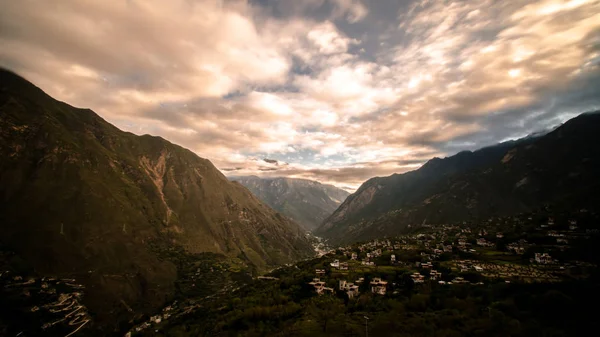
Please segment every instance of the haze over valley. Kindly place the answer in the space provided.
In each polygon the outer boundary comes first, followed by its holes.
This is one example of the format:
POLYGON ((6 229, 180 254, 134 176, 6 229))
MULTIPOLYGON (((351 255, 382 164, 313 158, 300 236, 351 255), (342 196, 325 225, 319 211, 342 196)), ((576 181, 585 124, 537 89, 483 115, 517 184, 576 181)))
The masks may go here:
POLYGON ((230 179, 238 182, 245 186, 260 199, 275 210, 290 218, 310 231, 314 230, 329 216, 334 212, 341 203, 345 200, 349 193, 332 185, 325 185, 312 181, 303 179, 281 178, 261 178, 254 176, 246 177, 231 177, 230 179))

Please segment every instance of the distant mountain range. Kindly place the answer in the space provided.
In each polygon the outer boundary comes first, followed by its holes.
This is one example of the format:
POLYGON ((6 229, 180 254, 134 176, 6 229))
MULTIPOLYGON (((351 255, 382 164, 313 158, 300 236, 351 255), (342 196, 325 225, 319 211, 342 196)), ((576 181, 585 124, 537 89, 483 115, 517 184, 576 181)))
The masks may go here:
POLYGON ((316 233, 336 243, 356 241, 399 234, 412 224, 429 223, 440 223, 478 219, 499 215, 510 215, 535 209, 547 205, 568 209, 580 207, 597 207, 600 196, 600 133, 600 112, 583 114, 550 131, 474 151, 465 151, 444 159, 433 158, 416 171, 369 179, 353 194, 317 229, 316 233))
POLYGON ((350 193, 344 190, 331 185, 322 184, 318 182, 304 179, 282 178, 260 178, 256 176, 240 176, 238 177, 230 177, 230 180, 239 182, 246 187, 262 201, 277 211, 293 220, 304 227, 307 230, 311 231, 315 229, 330 215, 331 215, 350 193))
POLYGON ((30 265, 39 273, 73 277, 87 286, 84 302, 97 317, 114 318, 121 312, 149 312, 161 305, 173 295, 178 274, 177 266, 165 259, 150 247, 158 247, 167 253, 183 247, 189 253, 212 252, 238 259, 259 271, 311 255, 312 249, 302 229, 295 223, 265 205, 240 184, 230 182, 210 161, 159 137, 139 136, 119 130, 88 109, 79 109, 53 99, 29 82, 9 71, 0 70, 0 244, 16 253, 19 261, 30 265))

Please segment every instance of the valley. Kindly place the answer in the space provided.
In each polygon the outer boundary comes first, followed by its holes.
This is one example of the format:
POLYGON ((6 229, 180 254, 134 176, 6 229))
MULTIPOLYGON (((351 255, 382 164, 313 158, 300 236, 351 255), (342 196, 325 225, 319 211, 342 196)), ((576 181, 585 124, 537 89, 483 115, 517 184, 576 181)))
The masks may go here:
MULTIPOLYGON (((4 269, 26 280, 43 278, 76 279, 73 283, 85 286, 85 293, 80 299, 93 319, 82 329, 92 329, 100 335, 120 334, 144 315, 153 313, 181 296, 210 293, 228 287, 233 282, 312 255, 312 247, 300 226, 264 205, 243 186, 231 182, 208 160, 161 138, 148 135, 138 136, 119 130, 88 109, 79 109, 54 99, 28 81, 7 70, 0 70, 0 213, 1 245, 10 257, 3 261, 4 269)), ((30 315, 25 315, 23 329, 29 326, 36 328, 48 322, 41 321, 30 325, 30 315)), ((22 305, 28 306, 27 295, 22 305)))
POLYGON ((313 231, 319 227, 324 220, 332 214, 347 197, 350 193, 331 185, 320 184, 319 182, 304 179, 282 178, 260 178, 255 176, 243 177, 232 176, 230 180, 238 182, 247 188, 262 201, 278 212, 299 224, 307 231, 313 231))
POLYGON ((177 336, 196 335, 232 335, 255 336, 268 335, 317 336, 334 335, 363 336, 366 327, 372 335, 401 336, 440 336, 469 335, 528 336, 533 331, 540 334, 576 335, 597 325, 586 308, 598 299, 598 251, 600 214, 584 210, 572 213, 543 209, 536 212, 507 217, 496 217, 480 223, 465 222, 413 226, 406 235, 379 239, 333 248, 323 256, 278 269, 261 278, 255 278, 246 285, 221 295, 194 314, 154 326, 151 335, 177 336))
POLYGON ((0 337, 564 337, 592 335, 600 329, 597 306, 600 293, 600 0, 167 0, 0 0, 0 337))
POLYGON ((0 225, 3 232, 0 243, 1 334, 25 336, 362 336, 368 333, 389 336, 571 336, 595 329, 597 324, 585 308, 598 301, 599 216, 597 206, 600 151, 591 145, 599 141, 600 113, 584 113, 549 132, 445 158, 433 158, 414 171, 369 179, 354 193, 305 179, 245 177, 226 177, 211 162, 159 137, 133 135, 117 129, 90 110, 76 108, 53 99, 31 83, 6 70, 0 76, 0 175, 0 225))

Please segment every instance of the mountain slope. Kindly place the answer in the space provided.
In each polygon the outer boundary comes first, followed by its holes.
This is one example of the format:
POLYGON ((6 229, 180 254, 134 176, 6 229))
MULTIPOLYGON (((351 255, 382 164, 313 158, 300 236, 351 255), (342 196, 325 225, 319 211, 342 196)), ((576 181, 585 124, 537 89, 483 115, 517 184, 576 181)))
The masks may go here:
POLYGON ((316 233, 337 242, 344 242, 398 234, 409 224, 427 222, 435 223, 485 218, 494 215, 509 215, 537 208, 545 204, 552 204, 566 208, 584 206, 591 207, 599 198, 595 190, 600 184, 600 149, 592 144, 600 143, 600 113, 587 113, 573 119, 548 134, 500 144, 473 152, 462 152, 444 159, 434 158, 415 171, 370 179, 345 201, 322 225, 316 233))
POLYGON ((73 276, 91 288, 87 303, 92 311, 112 317, 125 309, 148 311, 159 306, 172 295, 178 271, 174 264, 161 258, 150 246, 183 247, 188 253, 211 252, 239 258, 263 271, 267 266, 289 262, 310 255, 311 249, 299 226, 265 206, 243 186, 231 182, 208 161, 183 148, 158 137, 133 135, 119 130, 88 109, 78 109, 53 99, 32 84, 8 71, 0 70, 0 242, 16 253, 39 273, 73 276))
POLYGON ((281 178, 261 178, 254 176, 244 176, 242 177, 231 177, 230 179, 238 182, 246 187, 261 200, 277 211, 295 221, 308 230, 314 230, 326 218, 334 212, 350 193, 331 185, 320 184, 314 181, 303 179, 281 178))

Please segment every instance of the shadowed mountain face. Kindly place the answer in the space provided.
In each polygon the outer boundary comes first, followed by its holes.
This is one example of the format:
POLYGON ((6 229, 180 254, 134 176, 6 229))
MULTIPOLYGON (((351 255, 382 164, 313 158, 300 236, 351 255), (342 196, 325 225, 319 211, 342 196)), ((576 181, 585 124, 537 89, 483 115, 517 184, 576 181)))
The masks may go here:
POLYGON ((91 310, 109 316, 120 310, 130 308, 150 311, 163 303, 172 294, 178 271, 176 265, 161 258, 149 247, 182 247, 189 253, 212 252, 239 259, 259 270, 311 255, 311 248, 300 227, 263 204, 240 184, 231 182, 208 161, 183 148, 158 137, 134 135, 117 129, 90 110, 78 109, 53 99, 32 84, 12 73, 0 70, 0 242, 13 251, 38 272, 72 276, 87 285, 86 299, 91 310))
POLYGON ((600 186, 600 148, 595 144, 600 144, 600 112, 580 115, 551 132, 544 135, 500 144, 473 152, 462 152, 444 159, 434 158, 417 170, 385 177, 378 177, 368 180, 337 209, 315 233, 337 242, 345 242, 361 240, 401 233, 409 224, 426 222, 435 223, 481 219, 494 215, 510 215, 538 208, 548 204, 567 209, 596 206, 598 199, 597 191, 600 186))
POLYGON ((246 187, 261 200, 277 211, 295 221, 301 225, 306 229, 311 231, 315 229, 345 200, 349 193, 341 189, 331 185, 325 185, 314 181, 303 179, 281 178, 261 178, 254 176, 247 176, 243 177, 231 177, 230 179, 238 182, 246 187))

